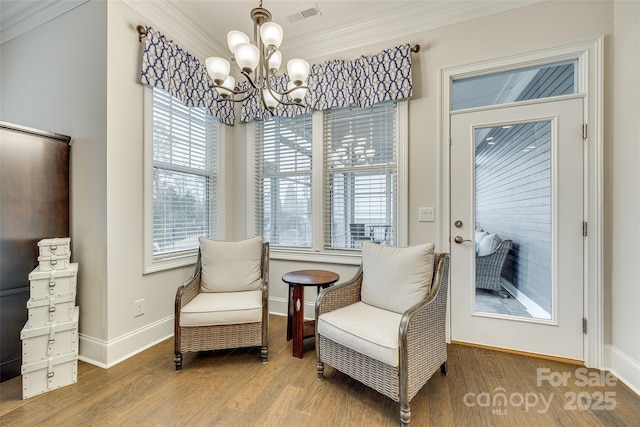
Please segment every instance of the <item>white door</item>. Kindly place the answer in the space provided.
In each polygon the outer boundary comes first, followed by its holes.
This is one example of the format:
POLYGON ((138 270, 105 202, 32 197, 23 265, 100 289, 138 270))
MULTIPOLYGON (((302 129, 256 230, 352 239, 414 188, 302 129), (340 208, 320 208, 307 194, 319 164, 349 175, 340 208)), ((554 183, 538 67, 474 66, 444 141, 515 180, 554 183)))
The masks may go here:
POLYGON ((583 222, 583 98, 576 98, 556 101, 533 102, 520 106, 492 107, 471 112, 451 113, 451 217, 450 221, 451 275, 451 339, 455 341, 576 360, 583 360, 583 222))

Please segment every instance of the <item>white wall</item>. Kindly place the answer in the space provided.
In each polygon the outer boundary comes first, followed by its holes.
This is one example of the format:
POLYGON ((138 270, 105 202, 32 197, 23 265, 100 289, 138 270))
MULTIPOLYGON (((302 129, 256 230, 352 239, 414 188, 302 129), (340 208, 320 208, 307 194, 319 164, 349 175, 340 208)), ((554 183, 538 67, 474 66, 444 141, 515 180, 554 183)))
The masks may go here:
POLYGON ((77 303, 80 307, 80 331, 82 335, 104 340, 107 336, 107 225, 106 196, 107 180, 105 159, 107 151, 107 67, 107 27, 107 2, 90 2, 1 45, 1 120, 72 136, 71 161, 71 221, 72 259, 79 264, 77 303))
POLYGON ((638 283, 638 267, 640 263, 640 224, 638 220, 640 216, 640 171, 638 167, 640 162, 640 84, 638 80, 640 76, 640 2, 614 2, 614 12, 612 92, 613 100, 610 117, 612 125, 612 135, 607 153, 610 157, 608 162, 611 193, 609 199, 611 203, 608 207, 611 234, 605 250, 611 254, 610 287, 611 318, 610 329, 610 360, 608 365, 616 375, 640 393, 640 333, 637 327, 640 323, 640 287, 638 283))
POLYGON ((101 344, 108 349, 106 364, 110 365, 173 334, 173 319, 175 290, 192 272, 192 266, 143 275, 143 179, 144 175, 143 160, 144 131, 143 126, 144 89, 139 80, 142 46, 139 42, 135 29, 137 25, 154 25, 150 21, 120 1, 108 3, 107 94, 107 154, 106 158, 107 180, 107 231, 108 248, 107 252, 108 278, 108 340, 101 344), (144 299, 145 314, 134 318, 134 300, 144 299))

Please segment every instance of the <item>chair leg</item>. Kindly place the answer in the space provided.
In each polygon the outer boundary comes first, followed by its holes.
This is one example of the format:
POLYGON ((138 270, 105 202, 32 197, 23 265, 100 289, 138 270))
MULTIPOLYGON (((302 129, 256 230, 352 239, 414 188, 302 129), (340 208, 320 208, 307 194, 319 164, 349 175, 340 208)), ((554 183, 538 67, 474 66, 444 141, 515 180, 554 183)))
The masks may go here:
POLYGON ((182 353, 179 352, 174 354, 174 358, 175 370, 177 371, 181 371, 182 369, 182 353))
POLYGON ((261 349, 261 356, 262 364, 266 364, 268 361, 268 347, 266 346, 262 346, 261 349))
POLYGON ((405 404, 401 403, 400 410, 400 420, 401 426, 405 427, 410 425, 411 415, 410 406, 408 402, 405 404))
POLYGON ((324 363, 319 361, 318 361, 316 366, 317 370, 317 379, 320 380, 324 380, 324 363))
POLYGON ((446 360, 441 366, 440 368, 441 374, 446 376, 448 373, 448 366, 446 360))

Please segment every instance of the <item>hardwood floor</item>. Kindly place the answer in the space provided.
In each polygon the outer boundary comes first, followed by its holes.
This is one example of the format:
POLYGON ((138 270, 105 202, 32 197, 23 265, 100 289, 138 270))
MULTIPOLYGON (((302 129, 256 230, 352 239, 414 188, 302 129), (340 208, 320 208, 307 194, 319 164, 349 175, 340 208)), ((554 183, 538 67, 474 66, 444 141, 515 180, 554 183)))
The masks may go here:
MULTIPOLYGON (((314 339, 306 340, 304 359, 291 357, 291 343, 286 341, 286 318, 272 315, 270 322, 269 364, 261 365, 259 349, 253 349, 185 354, 183 372, 174 372, 172 339, 165 341, 107 370, 79 362, 78 383, 22 401, 21 377, 0 383, 0 426, 339 426, 397 426, 399 418, 398 404, 327 366, 324 381, 316 380, 314 339)), ((604 377, 597 371, 584 372, 574 365, 452 344, 448 350, 449 376, 436 373, 411 402, 412 426, 640 426, 640 398, 613 377, 604 377), (538 380, 538 369, 545 369, 550 380, 538 380), (502 392, 506 399, 506 406, 498 406, 502 392), (562 374, 571 376, 563 383, 557 380, 562 374), (612 386, 604 385, 604 378, 617 383, 612 386), (583 386, 585 379, 592 384, 583 386)))

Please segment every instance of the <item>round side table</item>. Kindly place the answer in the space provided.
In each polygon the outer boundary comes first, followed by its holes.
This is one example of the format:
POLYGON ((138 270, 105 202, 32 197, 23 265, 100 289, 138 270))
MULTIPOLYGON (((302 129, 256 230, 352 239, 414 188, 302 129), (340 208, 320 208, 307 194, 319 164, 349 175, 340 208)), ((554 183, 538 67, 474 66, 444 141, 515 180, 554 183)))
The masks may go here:
POLYGON ((305 322, 303 317, 304 305, 304 286, 316 286, 318 292, 323 289, 333 284, 339 280, 339 275, 333 272, 324 270, 299 270, 284 274, 281 279, 289 285, 288 317, 287 322, 287 340, 293 339, 293 356, 299 358, 303 358, 303 338, 315 336, 315 320, 305 322))

